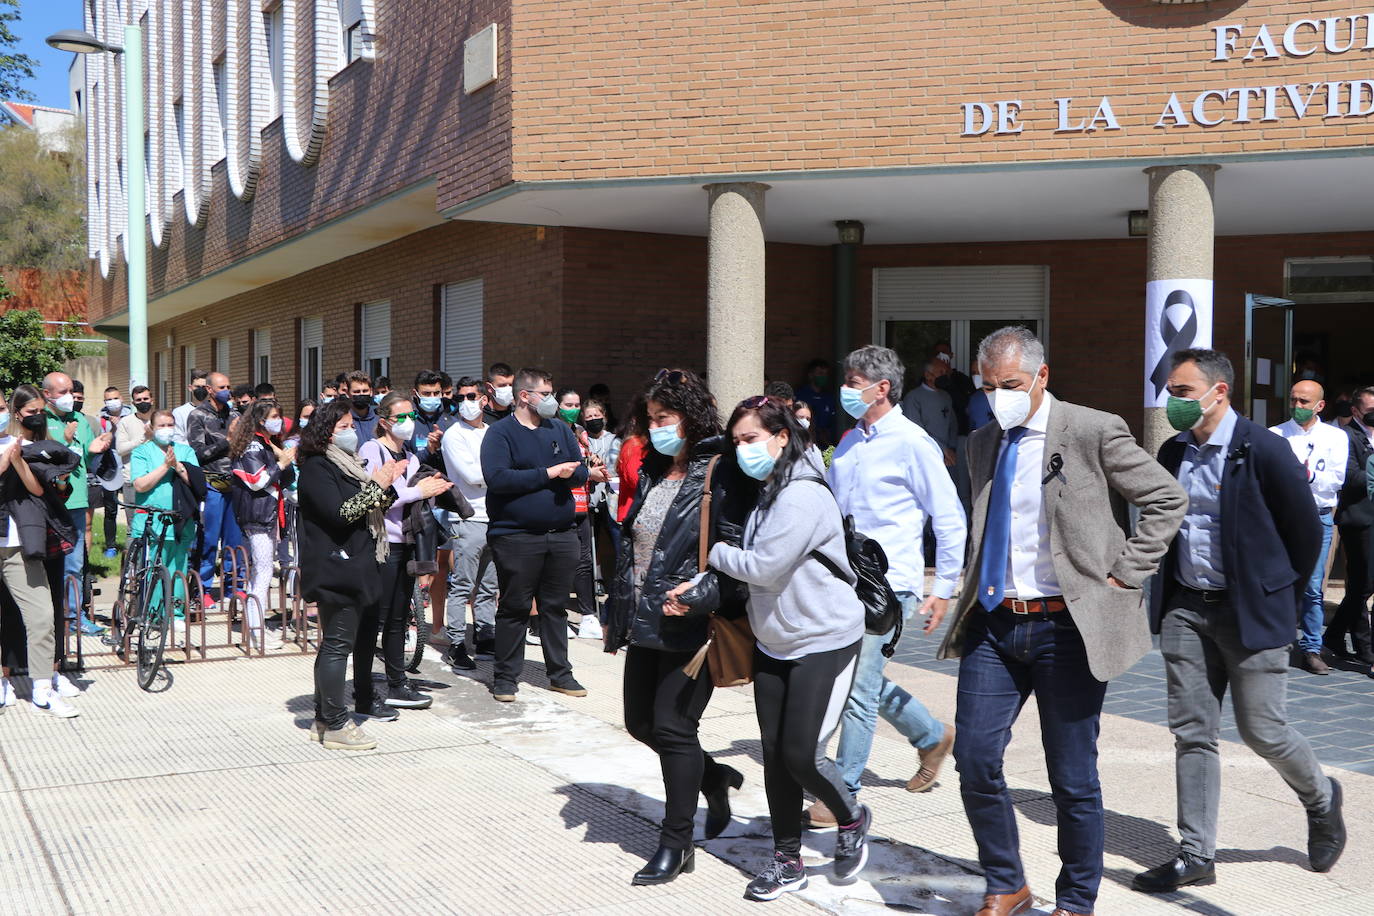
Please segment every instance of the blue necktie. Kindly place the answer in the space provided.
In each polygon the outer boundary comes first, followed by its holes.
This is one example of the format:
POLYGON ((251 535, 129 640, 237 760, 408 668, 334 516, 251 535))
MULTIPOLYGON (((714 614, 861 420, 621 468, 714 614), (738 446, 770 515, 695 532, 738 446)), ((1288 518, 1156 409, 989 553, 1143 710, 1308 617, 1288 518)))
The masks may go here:
POLYGON ((989 612, 1003 602, 1009 550, 1011 518, 1011 491, 1015 476, 1019 443, 1026 431, 1025 427, 1019 426, 1007 431, 1007 442, 996 467, 990 495, 983 541, 983 550, 979 582, 979 603, 989 612))

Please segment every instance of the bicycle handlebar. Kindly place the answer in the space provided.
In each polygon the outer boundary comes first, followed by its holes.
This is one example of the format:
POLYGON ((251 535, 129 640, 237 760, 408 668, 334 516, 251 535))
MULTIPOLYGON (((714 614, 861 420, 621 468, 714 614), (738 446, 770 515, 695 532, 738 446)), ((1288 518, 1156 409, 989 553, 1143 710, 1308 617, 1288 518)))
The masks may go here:
POLYGON ((153 515, 160 515, 178 519, 182 518, 181 514, 173 510, 163 509, 155 507, 132 504, 117 500, 116 502, 118 506, 124 508, 153 515))

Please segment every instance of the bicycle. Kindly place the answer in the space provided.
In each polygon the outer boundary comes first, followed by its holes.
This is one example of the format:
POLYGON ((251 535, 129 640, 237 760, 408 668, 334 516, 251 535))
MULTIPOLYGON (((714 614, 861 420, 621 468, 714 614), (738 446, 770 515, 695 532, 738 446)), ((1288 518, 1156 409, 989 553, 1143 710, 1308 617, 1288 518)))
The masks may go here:
POLYGON ((413 588, 406 629, 405 669, 413 673, 418 673, 420 664, 432 630, 430 622, 430 595, 429 588, 420 584, 418 578, 413 588))
POLYGON ((173 576, 162 560, 164 545, 170 526, 180 518, 177 512, 144 506, 125 506, 149 517, 141 535, 130 541, 121 578, 120 591, 112 617, 119 622, 112 645, 116 645, 126 659, 131 648, 134 652, 139 686, 145 691, 150 689, 163 665, 163 658, 175 610, 188 611, 186 594, 178 598, 173 590, 173 576))

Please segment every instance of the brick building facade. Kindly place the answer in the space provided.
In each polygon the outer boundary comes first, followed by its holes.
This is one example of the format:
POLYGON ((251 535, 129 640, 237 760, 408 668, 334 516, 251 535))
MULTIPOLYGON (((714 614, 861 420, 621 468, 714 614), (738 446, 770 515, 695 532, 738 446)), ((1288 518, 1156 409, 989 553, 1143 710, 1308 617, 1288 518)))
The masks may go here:
MULTIPOLYGON (((1374 296, 1374 184, 1367 154, 1374 136, 1374 11, 1327 0, 1172 3, 1138 0, 787 2, 524 0, 239 0, 229 3, 92 0, 86 27, 112 38, 119 12, 146 25, 150 78, 150 375, 158 396, 177 402, 190 363, 227 370, 236 383, 266 373, 287 398, 311 389, 309 346, 319 337, 323 375, 381 360, 398 382, 429 365, 469 373, 494 360, 547 365, 561 383, 608 382, 618 399, 666 363, 705 368, 732 348, 763 355, 756 374, 795 381, 808 358, 833 355, 837 336, 892 344, 917 365, 932 338, 952 338, 962 369, 985 330, 1002 321, 1031 321, 1048 339, 1057 392, 1144 423, 1148 280, 1207 280, 1215 340, 1251 381, 1267 376, 1271 390, 1252 390, 1251 412, 1270 411, 1294 358, 1313 357, 1337 387, 1374 375, 1347 331, 1374 296), (765 339, 731 342, 717 317, 745 304, 713 311, 707 185, 761 182, 765 339), (1208 250, 1183 252, 1154 201, 1145 171, 1215 166, 1214 193, 1192 203, 1208 250), (836 220, 861 220, 866 235, 849 268, 836 247, 836 220), (1247 294, 1290 299, 1297 304, 1248 315, 1247 294), (1128 236, 1131 211, 1152 211, 1148 236, 1128 236), (1157 263, 1198 263, 1196 274, 1152 275, 1157 263), (853 307, 835 306, 840 285, 852 289, 853 307), (1275 314, 1291 324, 1287 340, 1272 327, 1275 314)), ((111 61, 87 68, 92 167, 91 320, 116 335, 126 320, 117 187, 118 109, 111 61)))

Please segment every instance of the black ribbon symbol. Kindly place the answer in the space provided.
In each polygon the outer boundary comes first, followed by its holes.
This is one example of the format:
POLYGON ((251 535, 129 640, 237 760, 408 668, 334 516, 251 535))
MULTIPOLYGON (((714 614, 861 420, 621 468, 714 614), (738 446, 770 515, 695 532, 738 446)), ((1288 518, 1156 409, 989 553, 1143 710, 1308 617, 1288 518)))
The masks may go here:
POLYGON ((1047 468, 1048 473, 1042 480, 1042 486, 1046 485, 1057 476, 1062 483, 1066 482, 1062 472, 1063 462, 1062 455, 1057 452, 1051 455, 1047 468))
POLYGON ((1197 316, 1194 302, 1190 294, 1184 290, 1175 290, 1166 297, 1160 320, 1160 333, 1166 349, 1149 378, 1156 388, 1156 399, 1160 396, 1167 385, 1167 380, 1172 368, 1172 358, 1175 353, 1190 348, 1194 343, 1198 328, 1197 316), (1170 320, 1169 309, 1176 304, 1186 306, 1188 313, 1182 327, 1176 329, 1170 320))

